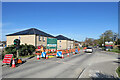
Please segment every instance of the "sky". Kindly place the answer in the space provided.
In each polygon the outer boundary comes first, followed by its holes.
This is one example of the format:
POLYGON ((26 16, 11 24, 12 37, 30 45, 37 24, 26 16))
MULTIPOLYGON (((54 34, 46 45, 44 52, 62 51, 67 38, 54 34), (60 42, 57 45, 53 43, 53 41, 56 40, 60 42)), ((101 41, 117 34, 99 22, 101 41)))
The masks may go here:
POLYGON ((6 40, 6 36, 5 35, 13 33, 27 29, 32 28, 36 28, 40 30, 50 34, 54 36, 61 35, 63 35, 69 38, 80 41, 84 41, 86 37, 89 38, 91 38, 98 39, 101 34, 107 30, 111 30, 114 32, 118 32, 118 3, 116 2, 3 2, 2 5, 2 40, 6 40))

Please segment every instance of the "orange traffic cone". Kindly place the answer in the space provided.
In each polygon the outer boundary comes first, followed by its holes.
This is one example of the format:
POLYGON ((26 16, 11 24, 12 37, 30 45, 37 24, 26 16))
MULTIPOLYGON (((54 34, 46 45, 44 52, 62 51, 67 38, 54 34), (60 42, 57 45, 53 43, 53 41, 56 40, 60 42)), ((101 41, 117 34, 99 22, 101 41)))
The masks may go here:
POLYGON ((47 54, 48 50, 48 49, 46 49, 45 51, 47 54))
POLYGON ((12 68, 13 68, 17 67, 15 65, 14 57, 12 63, 12 68))
POLYGON ((48 55, 46 53, 46 59, 48 59, 48 55))
POLYGON ((37 55, 37 60, 39 60, 39 55, 37 55))
POLYGON ((20 59, 18 59, 17 63, 22 63, 22 60, 20 59))
POLYGON ((69 53, 67 53, 67 57, 69 57, 69 53))
POLYGON ((75 49, 73 49, 73 55, 75 55, 75 49))
POLYGON ((63 53, 61 58, 63 59, 64 58, 63 53))
POLYGON ((73 55, 75 55, 75 52, 73 52, 73 55))

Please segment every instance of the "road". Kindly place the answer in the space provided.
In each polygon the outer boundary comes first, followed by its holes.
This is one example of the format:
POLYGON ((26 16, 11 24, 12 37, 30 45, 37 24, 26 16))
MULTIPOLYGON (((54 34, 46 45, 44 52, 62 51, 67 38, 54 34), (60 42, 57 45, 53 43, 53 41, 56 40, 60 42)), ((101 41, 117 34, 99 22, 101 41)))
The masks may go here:
POLYGON ((109 53, 103 52, 95 48, 93 53, 84 53, 82 50, 80 54, 75 54, 77 55, 70 54, 70 57, 64 56, 64 59, 54 57, 54 58, 49 59, 45 60, 45 59, 36 60, 36 57, 33 58, 29 60, 23 64, 15 68, 4 67, 3 65, 2 70, 2 78, 97 78, 114 78, 112 77, 116 78, 118 77, 115 71, 118 66, 118 54, 109 53))

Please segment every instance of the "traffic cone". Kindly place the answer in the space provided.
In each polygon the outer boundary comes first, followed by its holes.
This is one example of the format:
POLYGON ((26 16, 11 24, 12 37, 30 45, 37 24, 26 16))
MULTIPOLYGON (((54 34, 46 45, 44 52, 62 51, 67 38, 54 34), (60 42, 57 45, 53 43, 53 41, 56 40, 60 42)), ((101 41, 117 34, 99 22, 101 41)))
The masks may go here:
POLYGON ((61 58, 63 59, 64 58, 63 53, 61 58))
POLYGON ((47 54, 48 50, 48 49, 46 49, 45 51, 47 54))
POLYGON ((75 55, 75 52, 73 52, 73 55, 75 55))
POLYGON ((48 55, 46 53, 46 59, 48 59, 48 55))
POLYGON ((13 68, 17 67, 15 65, 14 57, 12 63, 12 68, 13 68))
POLYGON ((69 51, 71 54, 71 49, 69 51))
POLYGON ((37 55, 37 60, 39 60, 39 55, 37 55))
POLYGON ((67 53, 67 57, 69 57, 69 53, 67 53))
POLYGON ((22 63, 22 60, 19 58, 17 62, 18 63, 22 63))

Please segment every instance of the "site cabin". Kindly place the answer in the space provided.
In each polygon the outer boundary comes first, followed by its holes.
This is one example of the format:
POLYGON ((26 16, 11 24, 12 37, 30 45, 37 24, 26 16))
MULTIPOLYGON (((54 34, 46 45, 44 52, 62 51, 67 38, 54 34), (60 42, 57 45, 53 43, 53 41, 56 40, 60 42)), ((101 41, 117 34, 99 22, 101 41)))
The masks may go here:
POLYGON ((113 42, 112 41, 108 41, 106 42, 105 43, 105 50, 107 51, 113 49, 113 42))

